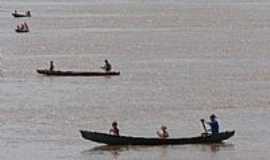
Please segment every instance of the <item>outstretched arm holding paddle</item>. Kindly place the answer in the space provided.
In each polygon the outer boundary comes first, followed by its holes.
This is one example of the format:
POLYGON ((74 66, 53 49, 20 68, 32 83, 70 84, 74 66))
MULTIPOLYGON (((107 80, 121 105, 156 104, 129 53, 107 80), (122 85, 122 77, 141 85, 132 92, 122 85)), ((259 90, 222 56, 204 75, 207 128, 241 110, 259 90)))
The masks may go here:
POLYGON ((205 135, 206 134, 208 134, 208 131, 205 124, 205 120, 203 119, 200 120, 204 130, 205 135))
MULTIPOLYGON (((210 122, 206 122, 210 127, 211 134, 218 134, 219 132, 219 125, 216 119, 216 115, 215 114, 211 114, 209 118, 210 118, 210 122)), ((206 134, 208 134, 208 131, 205 125, 205 120, 203 119, 201 119, 201 122, 203 127, 206 134)))

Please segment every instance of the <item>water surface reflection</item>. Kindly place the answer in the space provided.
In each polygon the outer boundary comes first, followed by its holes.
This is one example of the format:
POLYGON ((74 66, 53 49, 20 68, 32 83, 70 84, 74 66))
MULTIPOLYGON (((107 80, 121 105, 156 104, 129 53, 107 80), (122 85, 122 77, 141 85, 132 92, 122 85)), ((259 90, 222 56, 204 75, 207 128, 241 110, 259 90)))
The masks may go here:
POLYGON ((82 152, 82 155, 86 158, 101 156, 107 156, 112 157, 113 160, 117 160, 122 159, 128 155, 134 154, 139 157, 142 156, 150 157, 160 159, 158 160, 163 160, 170 159, 171 156, 177 154, 181 155, 182 152, 186 152, 197 153, 195 152, 204 153, 211 153, 215 154, 219 152, 220 151, 233 151, 234 149, 234 145, 232 144, 223 143, 219 143, 217 144, 211 144, 189 145, 175 145, 153 146, 145 146, 137 145, 139 146, 118 145, 114 146, 110 145, 103 145, 99 146, 86 150, 82 152), (148 154, 150 153, 151 155, 148 154))
POLYGON ((234 150, 234 144, 230 144, 229 142, 229 144, 225 143, 217 143, 215 144, 205 144, 199 145, 201 151, 207 152, 211 152, 215 153, 220 151, 229 150, 234 150))

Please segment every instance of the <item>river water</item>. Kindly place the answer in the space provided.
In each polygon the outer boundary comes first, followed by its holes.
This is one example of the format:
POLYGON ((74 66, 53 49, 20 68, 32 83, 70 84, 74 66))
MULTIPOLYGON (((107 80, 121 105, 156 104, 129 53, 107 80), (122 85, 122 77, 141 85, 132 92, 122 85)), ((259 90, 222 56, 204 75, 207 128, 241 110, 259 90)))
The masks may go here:
POLYGON ((185 160, 217 159, 222 160, 235 159, 240 160, 269 159, 270 129, 267 124, 270 119, 270 44, 270 4, 267 0, 255 1, 251 0, 241 1, 223 0, 219 1, 207 0, 170 0, 164 1, 152 0, 0 0, 0 155, 0 159, 11 160, 58 160, 63 159, 67 160, 112 159, 122 160, 126 159, 185 160), (223 144, 149 147, 136 146, 109 147, 82 139, 78 130, 85 129, 108 133, 112 121, 117 120, 122 135, 153 137, 160 125, 166 125, 171 137, 184 137, 197 136, 203 131, 199 119, 207 117, 213 113, 217 114, 222 130, 236 130, 236 135, 223 144), (48 68, 50 59, 55 62, 56 69, 65 70, 100 71, 99 67, 103 65, 104 59, 109 59, 114 70, 122 72, 120 76, 112 77, 45 77, 36 73, 37 68, 48 68), (16 9, 20 11, 31 10, 33 17, 16 19, 10 15, 16 9), (14 32, 16 25, 27 21, 31 32, 18 34, 14 32))

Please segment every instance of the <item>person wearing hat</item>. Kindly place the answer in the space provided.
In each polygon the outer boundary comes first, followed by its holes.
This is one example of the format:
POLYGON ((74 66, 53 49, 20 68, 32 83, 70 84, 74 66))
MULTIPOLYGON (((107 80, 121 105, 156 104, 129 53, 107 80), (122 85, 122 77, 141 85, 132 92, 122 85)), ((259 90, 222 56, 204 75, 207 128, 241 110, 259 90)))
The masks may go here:
POLYGON ((168 138, 169 136, 169 135, 167 131, 167 127, 165 126, 161 126, 160 130, 158 132, 157 130, 157 135, 161 138, 168 138))
POLYGON ((119 131, 118 125, 116 121, 115 120, 112 124, 112 128, 110 129, 109 133, 116 136, 120 136, 119 131))
POLYGON ((219 132, 219 125, 217 120, 215 119, 217 118, 215 114, 212 114, 212 116, 211 114, 209 118, 210 120, 211 121, 206 123, 210 126, 211 133, 214 134, 218 134, 219 132))

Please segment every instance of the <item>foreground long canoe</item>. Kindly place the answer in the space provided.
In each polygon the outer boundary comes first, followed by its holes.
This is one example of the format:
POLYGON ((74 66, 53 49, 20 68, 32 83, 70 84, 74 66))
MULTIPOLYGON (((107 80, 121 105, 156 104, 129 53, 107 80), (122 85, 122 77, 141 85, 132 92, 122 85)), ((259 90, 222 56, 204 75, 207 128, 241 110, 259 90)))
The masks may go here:
POLYGON ((112 71, 108 72, 88 72, 84 71, 86 72, 72 71, 61 71, 53 70, 53 71, 46 69, 37 69, 37 73, 42 74, 49 76, 115 76, 120 75, 120 72, 116 72, 112 71))
POLYGON ((90 140, 95 142, 100 143, 111 145, 173 145, 194 144, 204 144, 215 143, 219 143, 230 138, 231 137, 235 134, 235 131, 228 131, 222 132, 218 134, 212 135, 201 136, 186 138, 170 138, 166 139, 154 138, 134 137, 124 136, 116 136, 108 134, 81 130, 81 134, 84 139, 90 140))

